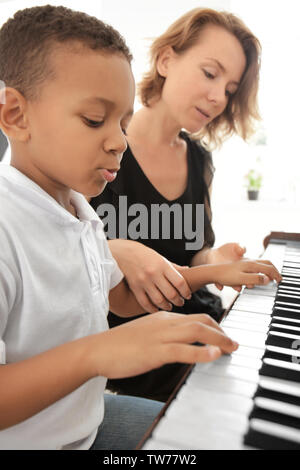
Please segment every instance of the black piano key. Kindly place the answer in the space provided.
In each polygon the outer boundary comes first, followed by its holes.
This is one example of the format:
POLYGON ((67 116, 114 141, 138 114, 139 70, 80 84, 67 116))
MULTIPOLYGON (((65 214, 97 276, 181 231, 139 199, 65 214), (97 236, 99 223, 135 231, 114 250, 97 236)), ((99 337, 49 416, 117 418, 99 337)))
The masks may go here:
POLYGON ((258 387, 253 398, 258 397, 266 398, 277 401, 286 403, 300 407, 300 398, 290 395, 265 389, 260 386, 258 386, 258 387))
POLYGON ((299 312, 299 316, 300 314, 300 305, 294 302, 287 302, 279 301, 275 301, 274 308, 290 308, 299 312))
POLYGON ((275 436, 268 435, 254 430, 250 428, 244 438, 244 445, 252 447, 259 449, 268 450, 300 450, 300 446, 298 443, 279 438, 275 436))
POLYGON ((286 380, 300 383, 300 373, 298 370, 294 370, 283 367, 279 367, 265 363, 264 362, 259 372, 260 376, 265 376, 286 380))
POLYGON ((296 319, 300 319, 300 314, 298 311, 291 309, 276 307, 273 310, 273 314, 272 312, 271 317, 276 316, 280 316, 285 318, 296 319))
MULTIPOLYGON (((285 325, 283 324, 281 325, 276 322, 275 321, 273 325, 271 322, 270 327, 270 331, 276 331, 284 333, 292 334, 294 335, 300 335, 300 331, 295 330, 291 328, 288 327, 292 325, 285 325)), ((298 326, 295 328, 299 328, 299 324, 298 326)), ((300 336, 299 336, 299 340, 300 340, 300 336)))
POLYGON ((300 296, 291 295, 287 295, 282 293, 279 293, 276 298, 278 301, 282 301, 284 302, 300 304, 300 296))
POLYGON ((298 328, 300 328, 300 321, 296 322, 295 320, 297 319, 281 319, 283 318, 277 316, 273 317, 270 326, 276 324, 284 326, 292 326, 298 328))
POLYGON ((249 419, 258 419, 279 424, 285 426, 290 427, 296 429, 300 429, 300 419, 298 418, 271 411, 260 408, 254 405, 252 412, 250 414, 249 419))
POLYGON ((265 355, 264 353, 263 360, 264 358, 275 359, 280 360, 288 362, 293 362, 292 358, 294 357, 295 362, 300 363, 300 357, 294 356, 287 354, 283 354, 278 352, 270 351, 266 350, 265 355))
POLYGON ((266 345, 278 346, 281 347, 291 349, 295 349, 294 344, 295 346, 295 341, 298 341, 294 338, 288 338, 286 337, 273 335, 269 334, 266 341, 266 345))
POLYGON ((266 351, 263 356, 262 359, 267 358, 272 359, 283 360, 281 361, 291 362, 291 356, 289 355, 283 354, 278 352, 270 351, 266 350, 266 351))

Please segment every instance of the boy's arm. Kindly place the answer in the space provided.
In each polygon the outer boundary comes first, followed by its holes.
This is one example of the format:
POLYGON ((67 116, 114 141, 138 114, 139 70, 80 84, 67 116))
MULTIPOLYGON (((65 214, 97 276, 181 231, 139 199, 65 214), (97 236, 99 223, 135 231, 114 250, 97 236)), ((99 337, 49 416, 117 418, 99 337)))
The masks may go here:
POLYGON ((231 353, 238 345, 225 335, 215 321, 206 315, 182 315, 164 312, 160 312, 149 316, 143 317, 107 331, 79 339, 54 348, 31 358, 15 363, 0 366, 0 430, 13 426, 29 418, 67 395, 92 378, 98 376, 110 378, 123 378, 137 375, 171 362, 194 363, 216 360, 224 352, 231 353), (197 342, 209 345, 200 347, 193 344, 197 342))
MULTIPOLYGON (((182 268, 178 267, 178 270, 187 282, 192 292, 197 290, 204 285, 215 283, 222 285, 231 286, 239 289, 244 285, 252 286, 257 285, 266 284, 271 280, 281 281, 281 276, 271 262, 263 260, 256 261, 244 260, 231 263, 225 263, 213 265, 206 265, 189 268, 182 268)), ((138 315, 146 311, 140 306, 125 280, 124 280, 110 291, 109 299, 110 303, 110 310, 117 315, 124 317, 128 317, 138 315)))

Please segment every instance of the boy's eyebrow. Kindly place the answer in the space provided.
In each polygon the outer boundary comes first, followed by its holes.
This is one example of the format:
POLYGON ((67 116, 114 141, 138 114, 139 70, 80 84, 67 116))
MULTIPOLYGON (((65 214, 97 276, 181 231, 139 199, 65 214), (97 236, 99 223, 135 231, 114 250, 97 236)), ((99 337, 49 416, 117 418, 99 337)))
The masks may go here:
MULTIPOLYGON (((81 101, 88 103, 95 103, 104 104, 108 106, 112 107, 116 104, 114 102, 105 98, 99 97, 91 97, 83 100, 81 101)), ((134 112, 133 108, 132 110, 131 108, 126 114, 125 116, 132 116, 134 112)))

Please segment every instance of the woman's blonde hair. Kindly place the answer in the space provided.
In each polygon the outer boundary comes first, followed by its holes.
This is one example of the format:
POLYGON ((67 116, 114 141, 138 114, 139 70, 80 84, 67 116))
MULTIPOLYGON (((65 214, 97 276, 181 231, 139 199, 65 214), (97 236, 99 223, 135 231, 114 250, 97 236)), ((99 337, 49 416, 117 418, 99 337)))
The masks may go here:
POLYGON ((210 146, 218 146, 228 137, 235 133, 247 140, 255 131, 254 122, 260 119, 257 100, 259 80, 261 46, 259 41, 239 18, 229 12, 220 12, 210 9, 196 8, 186 13, 171 25, 164 34, 155 39, 150 48, 150 69, 144 76, 138 87, 138 95, 143 105, 148 107, 156 99, 160 97, 165 79, 157 72, 157 61, 162 50, 167 46, 171 46, 177 54, 181 54, 197 43, 201 31, 209 24, 220 26, 235 36, 239 41, 244 51, 246 58, 246 67, 241 81, 237 91, 229 100, 224 112, 199 132, 190 136, 195 139, 204 138, 206 144, 210 146))

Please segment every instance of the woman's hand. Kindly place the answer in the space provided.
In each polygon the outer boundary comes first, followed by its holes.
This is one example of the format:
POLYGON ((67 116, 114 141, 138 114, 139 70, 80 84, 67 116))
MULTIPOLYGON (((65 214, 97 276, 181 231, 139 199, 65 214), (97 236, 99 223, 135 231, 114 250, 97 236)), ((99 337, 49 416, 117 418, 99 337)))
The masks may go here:
POLYGON ((138 302, 146 312, 154 313, 161 309, 164 310, 172 310, 172 305, 181 306, 184 304, 184 299, 190 298, 191 294, 190 288, 181 274, 177 271, 176 266, 171 263, 166 259, 152 249, 147 247, 140 243, 134 241, 117 239, 109 241, 109 246, 112 253, 124 275, 127 282, 138 302))
POLYGON ((100 374, 111 379, 129 377, 144 373, 168 363, 181 362, 179 363, 193 364, 199 362, 210 362, 218 358, 224 353, 230 353, 238 349, 238 344, 229 338, 212 318, 205 314, 194 314, 184 315, 167 312, 160 312, 136 319, 97 335, 93 335, 89 358, 92 358, 96 375, 100 374), (198 346, 194 343, 201 343, 205 345, 198 346), (123 358, 120 362, 120 353, 123 358))

